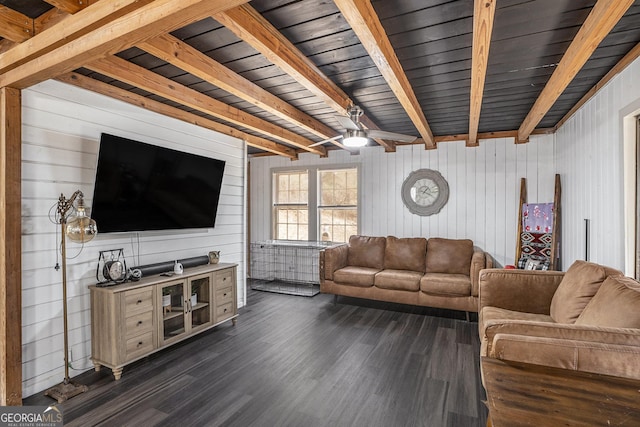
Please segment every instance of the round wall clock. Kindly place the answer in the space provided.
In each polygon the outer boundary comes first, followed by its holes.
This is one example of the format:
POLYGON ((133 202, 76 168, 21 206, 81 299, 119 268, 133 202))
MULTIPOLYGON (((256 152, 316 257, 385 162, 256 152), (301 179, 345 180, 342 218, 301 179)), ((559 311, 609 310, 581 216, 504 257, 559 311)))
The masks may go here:
POLYGON ((448 183, 440 173, 436 171, 428 169, 419 169, 411 173, 405 180, 402 186, 401 194, 404 204, 412 213, 423 216, 428 216, 439 212, 448 201, 449 191, 448 183))

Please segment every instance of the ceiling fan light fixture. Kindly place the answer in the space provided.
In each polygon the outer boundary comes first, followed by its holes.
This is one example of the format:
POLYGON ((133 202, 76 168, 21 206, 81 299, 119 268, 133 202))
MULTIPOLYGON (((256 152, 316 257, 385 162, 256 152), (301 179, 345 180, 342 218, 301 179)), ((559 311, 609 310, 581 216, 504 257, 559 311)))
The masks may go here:
POLYGON ((343 140, 343 144, 348 147, 361 147, 366 146, 369 140, 364 131, 360 130, 348 130, 344 135, 343 140))

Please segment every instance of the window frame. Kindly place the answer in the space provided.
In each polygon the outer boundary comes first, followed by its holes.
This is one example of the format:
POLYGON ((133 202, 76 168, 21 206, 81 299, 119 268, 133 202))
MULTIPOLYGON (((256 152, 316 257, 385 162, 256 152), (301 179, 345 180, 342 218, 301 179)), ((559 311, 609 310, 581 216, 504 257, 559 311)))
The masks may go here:
POLYGON ((309 233, 307 241, 320 241, 319 206, 320 191, 319 182, 319 171, 352 169, 356 169, 356 174, 358 181, 357 208, 357 233, 360 234, 362 213, 362 200, 363 188, 361 168, 359 163, 345 163, 343 164, 295 166, 285 167, 271 168, 270 173, 271 177, 270 181, 271 189, 271 210, 270 215, 271 233, 272 239, 276 240, 277 233, 276 226, 276 192, 277 190, 275 177, 277 173, 300 171, 307 171, 308 175, 308 231, 309 233))

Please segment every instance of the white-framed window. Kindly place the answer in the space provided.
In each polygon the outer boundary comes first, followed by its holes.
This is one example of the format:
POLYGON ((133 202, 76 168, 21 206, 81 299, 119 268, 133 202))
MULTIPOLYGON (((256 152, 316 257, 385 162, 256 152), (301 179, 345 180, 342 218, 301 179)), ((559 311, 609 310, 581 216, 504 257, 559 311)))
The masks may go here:
POLYGON ((310 167, 302 169, 273 170, 273 238, 279 240, 297 240, 347 242, 350 236, 358 233, 359 175, 357 166, 349 165, 330 168, 310 167))

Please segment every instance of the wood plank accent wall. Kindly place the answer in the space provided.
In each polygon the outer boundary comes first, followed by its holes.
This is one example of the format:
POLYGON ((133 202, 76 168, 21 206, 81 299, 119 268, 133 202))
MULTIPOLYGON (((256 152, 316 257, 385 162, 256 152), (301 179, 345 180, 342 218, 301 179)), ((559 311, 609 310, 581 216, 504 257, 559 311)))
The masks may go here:
POLYGON ((0 290, 0 405, 5 406, 22 405, 21 382, 22 376, 20 360, 21 339, 20 328, 21 322, 20 311, 15 309, 21 305, 21 237, 20 230, 21 208, 21 188, 20 184, 21 172, 21 91, 13 88, 0 88, 0 290))
POLYGON ((238 262, 238 305, 245 305, 244 289, 246 241, 245 232, 245 147, 241 140, 160 115, 138 107, 59 82, 47 81, 23 91, 22 202, 23 281, 22 346, 23 395, 28 396, 61 381, 63 377, 62 302, 61 275, 54 268, 59 240, 58 229, 48 218, 49 210, 61 193, 69 195, 78 188, 84 192, 87 203, 91 207, 100 134, 104 132, 166 147, 225 160, 226 166, 216 224, 216 228, 201 231, 100 234, 80 251, 80 246, 70 242, 67 249, 69 257, 79 256, 68 260, 70 348, 72 352, 72 376, 92 367, 90 361, 90 303, 88 285, 95 283, 95 271, 100 250, 123 248, 130 266, 203 255, 210 250, 221 250, 223 262, 238 262))
POLYGON ((556 133, 556 163, 562 178, 563 265, 566 269, 574 259, 585 259, 585 219, 589 219, 590 261, 605 264, 628 272, 633 270, 633 266, 625 266, 624 193, 624 187, 635 186, 631 179, 624 181, 622 116, 631 104, 640 104, 640 58, 636 60, 614 78, 576 112, 556 133))
POLYGON ((366 235, 408 237, 420 236, 429 237, 471 238, 477 246, 487 251, 502 265, 514 263, 516 235, 516 222, 520 177, 527 177, 529 201, 552 202, 553 198, 555 168, 553 159, 554 135, 532 135, 531 144, 516 145, 513 138, 480 140, 480 147, 467 148, 464 141, 440 143, 437 150, 425 150, 423 145, 398 146, 396 154, 385 153, 383 147, 367 147, 360 149, 360 155, 352 155, 344 151, 330 151, 328 158, 323 159, 311 154, 301 154, 300 160, 292 162, 286 159, 273 157, 254 158, 250 160, 250 203, 252 215, 250 219, 251 241, 257 242, 273 238, 271 234, 271 168, 292 168, 316 165, 323 167, 336 167, 347 164, 359 164, 361 183, 360 233, 366 235), (402 203, 400 193, 402 183, 409 173, 420 168, 428 168, 440 171, 450 185, 450 199, 440 213, 429 217, 421 217, 410 213, 402 203))

